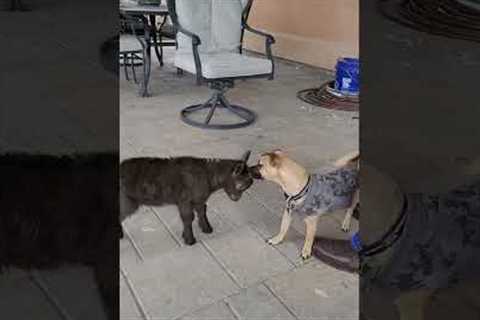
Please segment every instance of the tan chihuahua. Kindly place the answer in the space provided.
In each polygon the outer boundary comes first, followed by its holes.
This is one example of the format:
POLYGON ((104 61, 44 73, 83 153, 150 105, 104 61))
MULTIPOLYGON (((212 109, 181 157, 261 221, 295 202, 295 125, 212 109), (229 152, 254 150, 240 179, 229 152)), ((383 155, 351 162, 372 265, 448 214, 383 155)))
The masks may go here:
POLYGON ((339 159, 335 163, 336 170, 323 174, 309 174, 305 168, 290 158, 282 150, 276 150, 261 155, 258 165, 250 168, 254 178, 263 179, 274 182, 281 186, 286 198, 286 205, 281 222, 280 233, 268 240, 269 245, 277 245, 284 240, 292 220, 292 212, 300 214, 304 217, 306 228, 305 240, 301 255, 303 259, 311 258, 312 247, 316 232, 318 219, 322 215, 341 209, 346 209, 346 214, 341 229, 346 232, 350 229, 351 217, 359 199, 358 173, 359 169, 359 152, 353 152, 339 159))

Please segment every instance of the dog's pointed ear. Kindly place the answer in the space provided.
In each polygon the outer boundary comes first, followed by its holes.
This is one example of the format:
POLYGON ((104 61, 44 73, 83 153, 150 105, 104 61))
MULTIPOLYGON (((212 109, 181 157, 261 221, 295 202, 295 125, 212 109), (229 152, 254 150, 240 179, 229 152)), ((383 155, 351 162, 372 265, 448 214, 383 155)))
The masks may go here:
POLYGON ((251 150, 247 150, 243 155, 241 159, 241 161, 245 164, 246 164, 251 154, 251 150))

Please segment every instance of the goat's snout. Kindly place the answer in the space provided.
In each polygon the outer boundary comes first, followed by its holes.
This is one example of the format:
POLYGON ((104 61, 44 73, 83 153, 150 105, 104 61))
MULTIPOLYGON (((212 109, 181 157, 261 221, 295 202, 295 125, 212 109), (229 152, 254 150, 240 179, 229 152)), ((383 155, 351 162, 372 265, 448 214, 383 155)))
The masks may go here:
POLYGON ((262 166, 263 165, 259 164, 254 166, 249 167, 249 171, 252 178, 257 179, 263 179, 263 177, 260 170, 262 166))

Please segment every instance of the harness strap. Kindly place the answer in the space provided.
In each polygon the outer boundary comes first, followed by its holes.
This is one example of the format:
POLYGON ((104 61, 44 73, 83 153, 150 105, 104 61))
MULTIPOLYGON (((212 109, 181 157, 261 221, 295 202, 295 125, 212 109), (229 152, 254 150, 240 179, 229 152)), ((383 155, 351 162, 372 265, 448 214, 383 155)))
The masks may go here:
POLYGON ((307 182, 300 192, 295 195, 290 196, 286 193, 284 193, 284 196, 286 200, 287 205, 286 207, 289 212, 295 207, 295 201, 300 199, 309 191, 311 179, 311 175, 309 175, 308 178, 307 182))
POLYGON ((359 256, 364 257, 371 256, 382 252, 394 245, 404 231, 407 209, 408 205, 406 196, 404 196, 404 201, 402 211, 401 213, 395 222, 383 236, 378 240, 371 244, 367 246, 360 245, 359 256))

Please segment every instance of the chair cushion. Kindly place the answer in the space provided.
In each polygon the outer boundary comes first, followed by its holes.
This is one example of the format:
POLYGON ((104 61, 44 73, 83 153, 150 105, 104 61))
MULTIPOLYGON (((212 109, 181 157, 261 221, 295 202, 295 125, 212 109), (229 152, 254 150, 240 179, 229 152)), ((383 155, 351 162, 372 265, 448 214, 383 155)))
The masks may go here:
MULTIPOLYGON (((231 52, 227 52, 225 53, 213 53, 209 54, 201 53, 200 57, 202 68, 202 76, 208 79, 214 79, 231 77, 252 76, 252 75, 267 74, 272 72, 272 64, 270 60, 262 58, 253 57, 231 52)), ((194 59, 192 54, 179 54, 177 53, 175 57, 175 66, 191 73, 196 74, 194 59)))
MULTIPOLYGON (((180 25, 198 35, 201 40, 201 44, 198 48, 200 53, 212 53, 235 50, 240 45, 241 31, 241 16, 244 6, 243 0, 176 0, 176 11, 180 25)), ((179 32, 177 38, 179 53, 191 52, 192 39, 179 32)))
POLYGON ((121 34, 120 37, 120 52, 125 52, 142 51, 143 49, 141 44, 137 37, 133 35, 127 34, 121 34))

